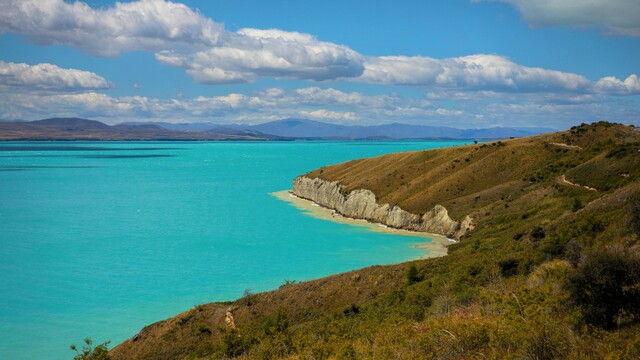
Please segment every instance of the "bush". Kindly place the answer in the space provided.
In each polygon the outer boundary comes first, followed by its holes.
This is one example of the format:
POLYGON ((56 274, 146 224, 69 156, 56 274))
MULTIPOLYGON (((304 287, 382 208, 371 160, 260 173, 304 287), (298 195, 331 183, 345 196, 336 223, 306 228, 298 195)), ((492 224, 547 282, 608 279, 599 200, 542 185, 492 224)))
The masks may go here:
POLYGON ((407 271, 407 280, 409 285, 416 283, 422 280, 420 276, 417 268, 415 264, 412 264, 407 271))
POLYGON ((76 354, 73 359, 76 360, 109 360, 111 359, 108 353, 108 347, 109 341, 98 345, 93 348, 92 345, 93 341, 89 338, 85 338, 84 341, 85 344, 80 351, 76 345, 71 345, 70 349, 76 352, 76 354))
POLYGON ((274 316, 269 317, 264 321, 263 326, 263 331, 265 335, 271 335, 283 332, 287 329, 289 324, 288 319, 285 313, 279 310, 274 316))
POLYGON ((546 234, 543 228, 539 226, 535 228, 534 228, 531 233, 531 237, 535 240, 540 240, 544 238, 545 238, 546 234))
POLYGON ((575 212, 583 208, 584 206, 581 201, 580 199, 576 198, 575 197, 574 202, 572 208, 573 212, 575 212))
POLYGON ((227 357, 236 357, 244 353, 246 349, 246 345, 243 338, 236 329, 232 329, 228 330, 224 329, 221 329, 221 346, 222 354, 227 357))
POLYGON ((515 259, 511 258, 500 261, 498 264, 500 269, 501 276, 508 277, 512 276, 517 275, 518 271, 519 261, 515 259))
POLYGON ((627 319, 637 320, 640 315, 640 258, 628 252, 610 250, 593 254, 582 261, 574 273, 569 277, 568 288, 572 299, 582 310, 585 321, 590 324, 608 329, 613 328, 617 320, 627 319))

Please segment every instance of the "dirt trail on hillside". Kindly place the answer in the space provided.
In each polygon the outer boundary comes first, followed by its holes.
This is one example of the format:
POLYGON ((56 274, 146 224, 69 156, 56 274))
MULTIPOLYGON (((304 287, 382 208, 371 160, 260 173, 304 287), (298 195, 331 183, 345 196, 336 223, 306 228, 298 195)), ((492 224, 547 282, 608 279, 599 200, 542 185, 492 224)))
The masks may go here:
POLYGON ((557 146, 564 148, 571 149, 582 150, 583 148, 579 146, 575 145, 569 145, 565 143, 550 142, 549 144, 557 146))
POLYGON ((574 183, 566 179, 565 175, 563 175, 557 179, 560 184, 571 186, 575 186, 583 188, 590 191, 597 191, 597 189, 592 187, 587 186, 574 183))

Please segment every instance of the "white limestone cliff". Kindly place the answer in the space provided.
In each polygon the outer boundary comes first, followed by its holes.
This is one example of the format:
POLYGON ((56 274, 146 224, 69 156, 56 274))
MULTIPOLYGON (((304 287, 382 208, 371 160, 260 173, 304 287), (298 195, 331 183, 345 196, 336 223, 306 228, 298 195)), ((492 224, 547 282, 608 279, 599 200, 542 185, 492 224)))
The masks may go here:
POLYGON ((373 222, 384 224, 391 227, 401 229, 426 232, 443 235, 454 239, 458 239, 474 226, 472 218, 467 215, 462 222, 451 219, 446 208, 437 204, 433 209, 421 216, 407 212, 399 207, 386 204, 378 204, 374 193, 365 189, 359 189, 346 193, 343 186, 337 181, 330 182, 319 178, 310 178, 303 176, 298 176, 293 183, 292 193, 297 196, 314 202, 320 205, 334 210, 343 216, 360 219, 364 219, 373 222))

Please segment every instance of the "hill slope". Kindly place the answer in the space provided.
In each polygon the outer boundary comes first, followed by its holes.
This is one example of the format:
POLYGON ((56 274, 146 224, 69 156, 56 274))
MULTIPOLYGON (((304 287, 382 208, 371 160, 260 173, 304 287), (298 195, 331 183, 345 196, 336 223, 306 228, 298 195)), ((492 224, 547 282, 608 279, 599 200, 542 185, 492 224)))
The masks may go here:
POLYGON ((202 305, 169 319, 149 326, 111 351, 114 359, 227 358, 483 358, 638 358, 640 354, 639 321, 640 275, 638 240, 640 229, 640 133, 636 128, 602 123, 581 126, 565 132, 496 143, 388 155, 325 167, 305 175, 342 183, 347 191, 363 188, 371 190, 379 202, 394 203, 413 213, 423 213, 437 204, 446 206, 454 218, 471 213, 477 226, 462 237, 460 242, 450 246, 448 256, 383 267, 373 267, 299 284, 285 284, 277 291, 246 296, 233 302, 202 305), (602 294, 602 298, 589 298, 590 294, 602 294))

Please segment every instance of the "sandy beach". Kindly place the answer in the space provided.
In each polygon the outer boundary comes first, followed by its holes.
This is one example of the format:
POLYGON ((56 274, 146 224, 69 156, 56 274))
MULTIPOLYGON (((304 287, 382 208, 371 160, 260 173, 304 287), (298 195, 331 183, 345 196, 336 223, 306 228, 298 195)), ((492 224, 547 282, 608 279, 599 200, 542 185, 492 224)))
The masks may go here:
POLYGON ((343 216, 331 209, 323 207, 311 201, 297 197, 287 190, 270 193, 270 194, 280 200, 287 202, 300 210, 306 215, 321 219, 345 224, 365 227, 371 231, 399 235, 416 237, 417 242, 412 246, 425 251, 425 254, 419 258, 428 258, 444 256, 447 254, 447 246, 455 242, 454 241, 442 235, 420 232, 391 228, 385 225, 371 222, 360 219, 355 219, 343 216))

